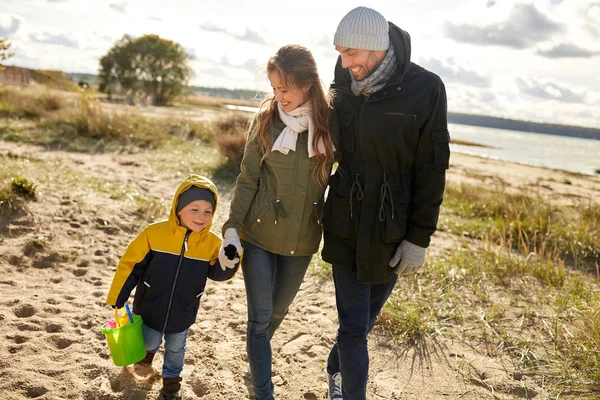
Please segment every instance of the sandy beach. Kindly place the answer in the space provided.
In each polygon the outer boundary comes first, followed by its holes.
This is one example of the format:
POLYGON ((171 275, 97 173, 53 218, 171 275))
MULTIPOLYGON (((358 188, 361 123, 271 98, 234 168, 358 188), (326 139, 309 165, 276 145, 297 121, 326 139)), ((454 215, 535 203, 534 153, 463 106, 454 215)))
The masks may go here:
MULTIPOLYGON (((101 327, 112 315, 112 309, 104 303, 119 257, 141 226, 135 199, 139 194, 170 205, 172 193, 183 176, 172 169, 161 168, 161 161, 170 162, 175 155, 166 156, 164 161, 148 150, 132 154, 88 154, 46 150, 38 146, 0 141, 0 163, 11 161, 22 174, 35 182, 38 200, 28 203, 22 212, 1 215, 0 230, 0 399, 67 399, 132 400, 157 398, 161 385, 162 351, 156 356, 151 370, 114 366, 101 327)), ((468 399, 523 398, 510 390, 518 384, 503 372, 493 358, 483 356, 462 343, 448 341, 444 358, 421 367, 410 357, 397 357, 400 352, 384 331, 376 327, 370 337, 371 366, 368 389, 368 399, 468 399), (458 359, 468 360, 505 392, 497 396, 484 385, 462 379, 455 368, 458 359)), ((183 375, 183 394, 185 399, 238 400, 252 398, 245 351, 246 305, 243 279, 240 272, 233 280, 221 283, 209 282, 196 323, 190 331, 183 375)), ((334 339, 337 325, 333 283, 317 276, 307 275, 288 316, 274 338, 273 347, 275 393, 278 399, 326 399, 325 361, 334 339)), ((580 175, 457 154, 452 154, 448 184, 466 182, 489 186, 502 182, 510 188, 530 190, 553 202, 564 203, 574 198, 599 199, 600 177, 580 175)), ((458 238, 439 230, 434 237, 428 254, 430 258, 457 245, 458 238)), ((222 189, 221 200, 213 226, 220 227, 228 211, 231 189, 231 185, 222 189)), ((532 388, 540 399, 547 398, 543 388, 532 388)))

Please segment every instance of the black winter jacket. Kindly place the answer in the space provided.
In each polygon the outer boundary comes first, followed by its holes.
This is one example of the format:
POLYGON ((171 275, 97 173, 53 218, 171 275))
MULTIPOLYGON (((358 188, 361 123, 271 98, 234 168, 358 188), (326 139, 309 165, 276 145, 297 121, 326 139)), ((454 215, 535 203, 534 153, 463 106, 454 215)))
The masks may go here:
POLYGON ((392 277, 393 271, 388 265, 400 242, 405 240, 422 247, 427 247, 436 228, 445 185, 445 171, 449 165, 449 135, 447 125, 447 104, 444 84, 438 76, 410 61, 410 35, 390 22, 390 43, 394 46, 399 66, 384 88, 367 98, 355 96, 350 89, 351 79, 348 70, 342 67, 340 56, 335 69, 335 77, 332 85, 335 95, 334 105, 339 123, 342 159, 336 172, 330 179, 329 193, 324 209, 324 237, 323 260, 357 273, 358 283, 384 283, 392 277))

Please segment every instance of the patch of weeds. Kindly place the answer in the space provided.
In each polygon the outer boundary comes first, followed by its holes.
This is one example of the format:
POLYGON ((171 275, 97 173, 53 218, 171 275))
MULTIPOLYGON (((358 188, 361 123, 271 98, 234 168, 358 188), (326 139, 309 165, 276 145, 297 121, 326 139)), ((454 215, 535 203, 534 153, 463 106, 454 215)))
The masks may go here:
POLYGON ((147 223, 151 223, 159 219, 166 218, 169 211, 166 206, 160 198, 156 197, 146 198, 142 196, 136 196, 135 199, 138 205, 136 211, 136 213, 142 217, 147 223))
POLYGON ((431 366, 432 355, 439 359, 445 359, 444 347, 439 340, 446 329, 439 324, 439 317, 433 303, 423 300, 405 298, 400 291, 396 291, 386 303, 376 324, 385 329, 392 339, 399 344, 400 352, 399 357, 403 358, 412 352, 413 356, 413 364, 418 361, 418 365, 422 368, 424 365, 431 366))
POLYGON ((37 239, 33 239, 27 242, 24 247, 23 250, 24 255, 28 256, 29 257, 40 252, 44 251, 44 250, 46 246, 46 242, 43 238, 39 238, 37 239))
MULTIPOLYGON (((403 340, 408 342, 422 336, 432 326, 427 324, 428 308, 434 309, 438 323, 443 324, 451 336, 460 338, 478 352, 491 357, 508 357, 512 366, 507 372, 546 380, 549 392, 564 392, 591 393, 600 387, 600 297, 597 286, 580 272, 567 272, 563 262, 524 257, 506 247, 500 250, 484 243, 478 248, 461 249, 447 252, 425 269, 426 273, 417 278, 419 284, 402 288, 391 296, 405 308, 396 313, 403 317, 394 319, 394 329, 402 328, 403 340), (416 313, 414 304, 405 293, 415 293, 416 289, 433 304, 417 303, 420 310, 416 313), (451 318, 445 319, 439 318, 450 313, 462 316, 458 322, 451 318), (520 310, 515 313, 511 312, 516 308, 520 310)), ((467 376, 470 368, 464 361, 461 366, 467 376)))
POLYGON ((11 190, 15 193, 29 199, 36 199, 36 188, 34 184, 25 178, 20 177, 16 177, 11 180, 11 190))
POLYGON ((216 122, 216 143, 220 153, 226 157, 238 170, 243 156, 244 149, 246 142, 246 132, 249 120, 247 116, 236 114, 226 119, 216 122))
MULTIPOLYGON (((459 235, 477 239, 485 239, 493 244, 518 250, 523 254, 533 253, 540 258, 554 261, 558 259, 585 267, 593 266, 600 261, 600 242, 596 239, 600 234, 600 208, 590 201, 572 206, 550 204, 541 197, 532 197, 522 194, 511 194, 503 187, 488 189, 477 186, 464 184, 459 186, 447 186, 444 205, 453 215, 449 218, 443 219, 445 228, 459 235)), ((555 276, 552 281, 560 281, 560 276, 555 276)))

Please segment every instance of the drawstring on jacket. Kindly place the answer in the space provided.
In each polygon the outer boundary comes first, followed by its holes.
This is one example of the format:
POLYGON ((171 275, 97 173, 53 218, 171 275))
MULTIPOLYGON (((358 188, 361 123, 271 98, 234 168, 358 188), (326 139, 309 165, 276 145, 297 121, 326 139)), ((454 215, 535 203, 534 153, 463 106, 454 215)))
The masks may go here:
POLYGON ((387 173, 384 172, 383 177, 383 183, 380 190, 380 197, 379 220, 384 222, 385 218, 385 201, 388 193, 389 194, 392 213, 391 216, 393 220, 395 216, 394 213, 393 197, 391 187, 388 182, 387 173))
POLYGON ((278 220, 280 215, 285 218, 287 215, 283 209, 282 204, 281 206, 281 201, 280 199, 276 199, 275 202, 275 208, 274 206, 275 212, 275 219, 274 224, 278 224, 278 220))
POLYGON ((359 201, 363 200, 364 193, 360 183, 359 178, 360 174, 356 172, 354 181, 352 184, 349 200, 350 212, 350 216, 352 219, 353 215, 353 197, 355 189, 356 187, 356 196, 359 201))
POLYGON ((318 207, 318 203, 319 202, 315 201, 313 203, 313 212, 312 214, 315 221, 319 226, 321 223, 319 216, 318 207))

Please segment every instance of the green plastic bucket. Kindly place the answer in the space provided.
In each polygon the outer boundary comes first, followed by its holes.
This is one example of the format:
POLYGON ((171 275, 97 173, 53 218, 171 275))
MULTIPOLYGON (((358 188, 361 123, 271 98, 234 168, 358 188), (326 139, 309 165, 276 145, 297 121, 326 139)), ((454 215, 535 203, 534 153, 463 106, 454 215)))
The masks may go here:
POLYGON ((134 322, 118 328, 110 329, 106 328, 106 323, 102 328, 102 332, 106 337, 109 347, 112 360, 116 366, 124 366, 133 364, 140 361, 146 356, 146 352, 144 342, 142 330, 142 318, 138 315, 133 315, 134 322))

